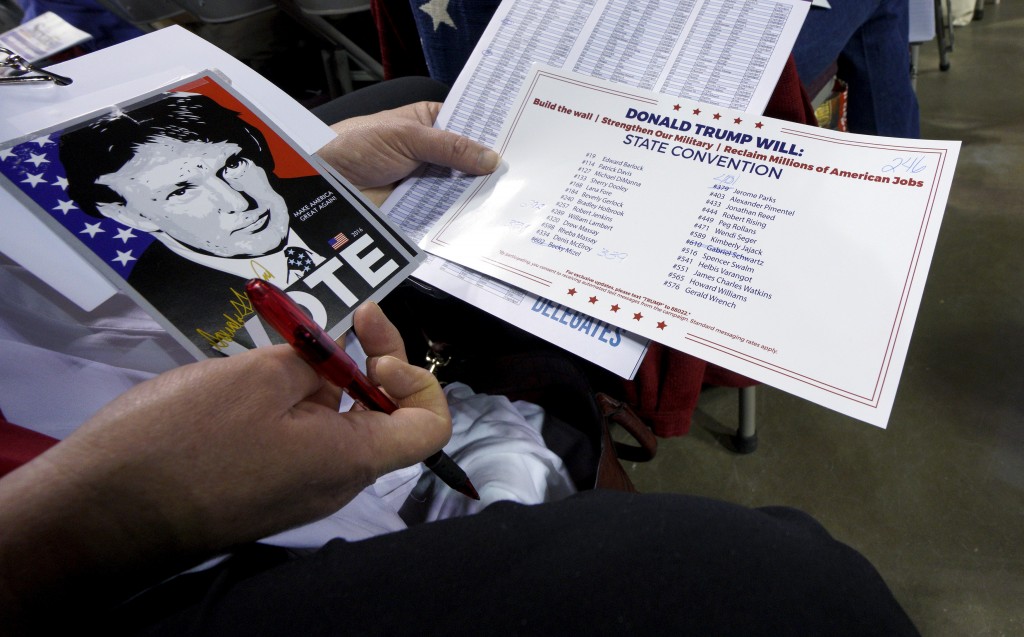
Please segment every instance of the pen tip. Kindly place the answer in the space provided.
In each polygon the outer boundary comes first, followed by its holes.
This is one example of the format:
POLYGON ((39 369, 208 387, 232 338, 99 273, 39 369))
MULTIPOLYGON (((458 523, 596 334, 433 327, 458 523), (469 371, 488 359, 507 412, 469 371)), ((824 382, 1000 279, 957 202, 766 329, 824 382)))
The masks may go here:
POLYGON ((473 485, 468 478, 464 482, 461 489, 458 490, 465 495, 475 500, 480 500, 480 496, 473 485))

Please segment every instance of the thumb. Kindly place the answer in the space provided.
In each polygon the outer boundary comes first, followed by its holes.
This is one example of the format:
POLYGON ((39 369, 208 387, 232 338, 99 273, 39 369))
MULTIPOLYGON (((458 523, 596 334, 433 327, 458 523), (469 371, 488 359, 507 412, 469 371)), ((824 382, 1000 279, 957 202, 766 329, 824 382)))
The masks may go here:
POLYGON ((414 155, 422 161, 449 167, 473 175, 491 174, 500 165, 501 157, 497 152, 475 141, 453 132, 432 128, 425 130, 423 135, 411 140, 416 147, 413 150, 414 155))
POLYGON ((400 408, 420 408, 425 409, 444 419, 449 418, 449 412, 446 398, 436 378, 426 369, 412 365, 389 355, 368 359, 367 364, 369 375, 372 379, 379 383, 400 408))
MULTIPOLYGON (((373 441, 379 447, 370 455, 382 465, 379 469, 381 473, 418 462, 444 446, 451 436, 451 419, 446 399, 436 379, 427 369, 410 365, 390 355, 367 361, 372 368, 372 376, 395 401, 399 407, 389 418, 375 420, 373 441)), ((353 418, 381 415, 364 412, 348 412, 353 418)))

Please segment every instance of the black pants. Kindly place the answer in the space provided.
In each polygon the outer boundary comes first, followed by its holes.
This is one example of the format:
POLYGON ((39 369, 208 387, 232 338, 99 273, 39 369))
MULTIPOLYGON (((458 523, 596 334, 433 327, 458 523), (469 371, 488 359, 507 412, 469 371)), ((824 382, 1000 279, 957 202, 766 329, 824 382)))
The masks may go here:
MULTIPOLYGON (((590 491, 560 502, 536 506, 497 503, 476 516, 430 523, 360 542, 333 541, 312 555, 296 556, 283 549, 258 545, 241 548, 230 560, 209 571, 180 577, 133 600, 97 629, 102 633, 169 635, 514 635, 840 635, 917 635, 916 630, 872 565, 856 551, 834 539, 808 515, 788 508, 752 509, 698 497, 590 491)), ((409 78, 363 89, 317 109, 318 116, 329 123, 423 99, 444 100, 445 87, 425 78, 409 78)))
POLYGON ((475 516, 430 523, 360 542, 333 541, 315 554, 293 558, 280 549, 248 550, 211 572, 190 576, 139 601, 122 614, 139 634, 168 635, 615 635, 916 635, 916 630, 872 565, 854 550, 838 542, 806 514, 787 508, 753 509, 691 496, 590 491, 561 502, 534 506, 498 503, 475 516))

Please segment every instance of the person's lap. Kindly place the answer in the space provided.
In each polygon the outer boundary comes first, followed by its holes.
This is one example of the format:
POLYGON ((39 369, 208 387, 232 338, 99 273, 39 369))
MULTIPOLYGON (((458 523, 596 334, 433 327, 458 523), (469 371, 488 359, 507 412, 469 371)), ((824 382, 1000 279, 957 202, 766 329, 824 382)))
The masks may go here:
POLYGON ((334 541, 312 555, 259 566, 254 559, 241 559, 227 567, 183 608, 141 630, 139 634, 176 634, 195 629, 196 634, 226 635, 258 632, 265 635, 406 634, 744 634, 914 635, 915 629, 873 567, 859 553, 836 541, 808 515, 789 508, 752 509, 698 497, 590 491, 560 502, 528 507, 500 502, 474 516, 431 523, 359 542, 334 541))
MULTIPOLYGON (((693 496, 589 491, 563 501, 533 506, 499 503, 474 516, 438 521, 358 542, 333 541, 311 555, 295 556, 278 547, 244 546, 228 561, 207 571, 181 576, 132 600, 111 617, 106 632, 138 634, 305 634, 624 634, 857 634, 914 635, 915 629, 873 566, 856 551, 837 541, 810 516, 790 508, 753 509, 693 496)), ((372 89, 322 112, 325 120, 368 113, 443 94, 445 87, 424 77, 372 89)))

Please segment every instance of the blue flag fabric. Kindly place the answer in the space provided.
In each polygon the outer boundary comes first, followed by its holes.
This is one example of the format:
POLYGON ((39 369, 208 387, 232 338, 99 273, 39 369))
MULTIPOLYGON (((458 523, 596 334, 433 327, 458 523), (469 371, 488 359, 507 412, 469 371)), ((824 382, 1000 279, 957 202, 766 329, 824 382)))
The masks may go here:
POLYGON ((431 77, 450 86, 454 83, 476 44, 499 5, 501 0, 409 0, 421 41, 427 66, 431 77))
POLYGON ((59 156, 59 131, 57 131, 0 151, 0 172, 18 187, 24 194, 52 216, 126 280, 138 257, 154 240, 150 234, 134 230, 106 217, 96 217, 83 212, 67 194, 67 180, 59 156))

